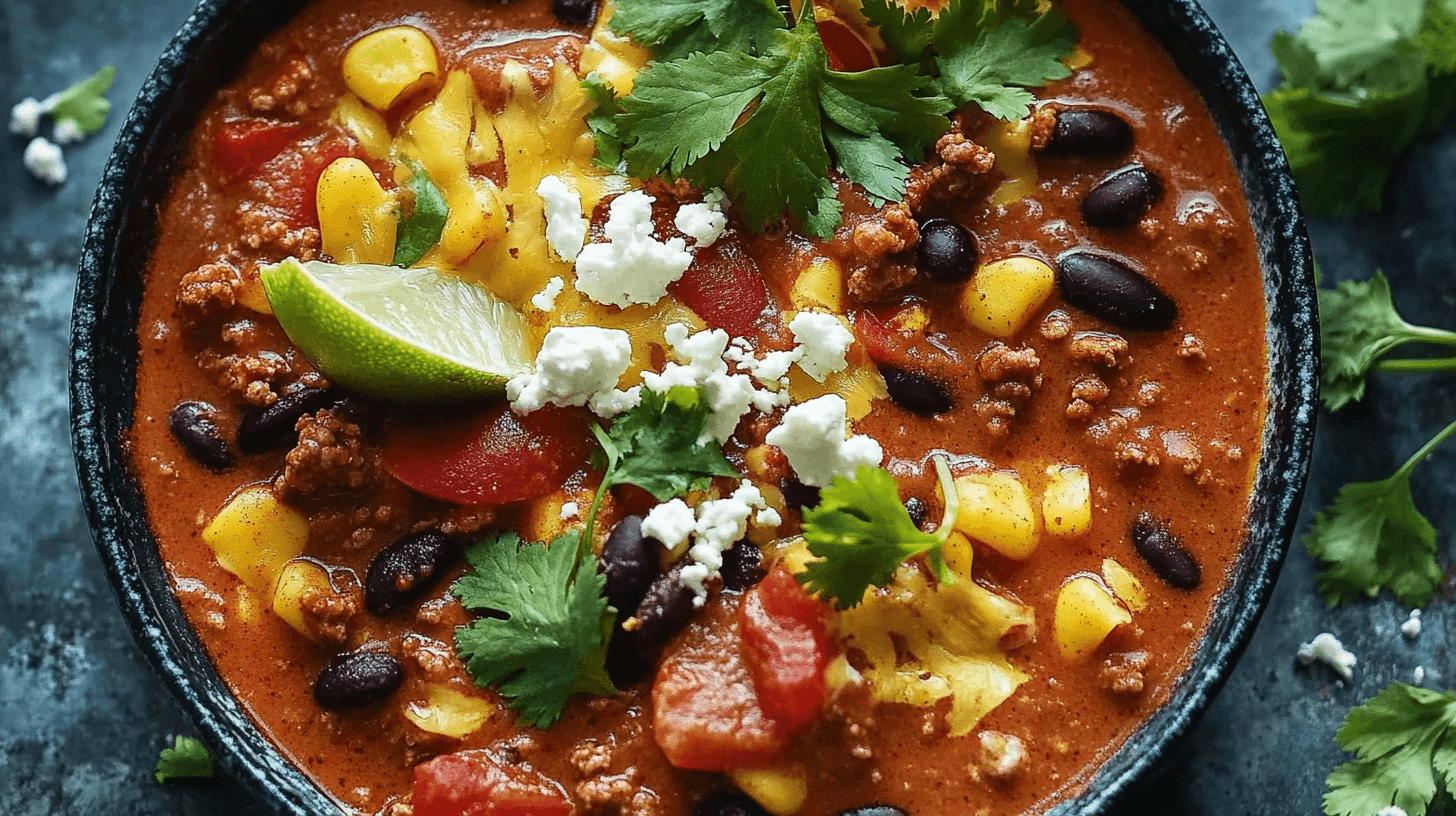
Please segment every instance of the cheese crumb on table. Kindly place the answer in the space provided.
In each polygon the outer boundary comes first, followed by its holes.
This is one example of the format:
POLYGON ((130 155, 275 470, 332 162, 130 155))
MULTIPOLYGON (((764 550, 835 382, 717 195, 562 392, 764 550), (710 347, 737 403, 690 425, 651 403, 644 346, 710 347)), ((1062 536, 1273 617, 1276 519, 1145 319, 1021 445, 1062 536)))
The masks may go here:
POLYGON ((1393 805, 1382 808, 1373 815, 1375 816, 1408 816, 1406 811, 1398 806, 1393 805))
POLYGON ((654 198, 639 190, 621 194, 610 203, 608 220, 602 229, 609 242, 587 244, 576 257, 577 289, 599 303, 624 307, 634 304, 654 304, 667 294, 667 286, 680 278, 693 260, 682 238, 672 238, 665 242, 655 239, 652 212, 654 198))
POLYGON ((835 394, 827 394, 789 408, 785 413, 780 424, 768 433, 765 441, 782 449, 795 473, 804 484, 813 487, 828 487, 837 475, 851 477, 861 465, 878 466, 883 458, 883 450, 878 442, 866 435, 854 435, 847 438, 847 404, 843 398, 835 394))
POLYGON ((554 309, 556 298, 564 291, 565 281, 559 276, 553 276, 547 283, 544 289, 531 298, 532 305, 540 311, 548 312, 554 309))
POLYGON ((86 134, 74 119, 61 119, 56 122, 51 136, 55 142, 62 145, 79 142, 86 138, 86 134))
MULTIPOLYGON (((12 107, 9 123, 9 131, 14 134, 26 137, 33 137, 37 135, 39 129, 40 119, 51 109, 46 104, 32 97, 27 97, 12 107)), ((53 103, 53 98, 47 101, 53 103)))
POLYGON ((23 163, 27 170, 38 179, 48 184, 57 185, 64 183, 67 177, 67 167, 62 154, 61 148, 43 137, 36 137, 26 147, 23 156, 23 163))
POLYGON ((1298 650, 1297 656, 1301 663, 1307 664, 1317 661, 1327 665, 1345 680, 1350 680, 1352 676, 1352 669, 1358 663, 1357 656, 1345 649, 1340 641, 1333 634, 1325 632, 1318 635, 1310 643, 1302 643, 1298 650))
POLYGON ((1426 671, 1423 666, 1417 666, 1413 672, 1413 681, 1415 685, 1422 685, 1425 679, 1426 671))
POLYGON ((854 336, 835 315, 817 312, 801 312, 789 322, 789 327, 802 353, 798 362, 803 371, 818 382, 823 383, 828 374, 844 370, 848 366, 845 355, 854 341, 854 336))
POLYGON ((552 328, 547 334, 537 358, 535 372, 515 376, 507 382, 506 392, 512 408, 518 413, 529 413, 551 403, 563 406, 582 406, 600 392, 613 392, 619 379, 629 366, 631 359, 631 342, 627 331, 582 326, 552 328))
POLYGON ((559 176, 549 175, 541 180, 536 189, 537 195, 543 200, 546 223, 546 239, 553 252, 562 260, 569 263, 575 261, 587 239, 588 223, 584 216, 579 192, 570 188, 559 176))
POLYGON ((1400 629, 1403 636, 1408 639, 1414 639, 1420 634, 1422 629, 1421 614, 1421 609, 1414 609, 1409 613, 1409 617, 1401 624, 1400 629))
POLYGON ((654 539, 663 545, 669 551, 676 549, 686 542, 696 525, 696 518, 693 510, 679 497, 651 508, 643 520, 641 530, 643 536, 654 539))

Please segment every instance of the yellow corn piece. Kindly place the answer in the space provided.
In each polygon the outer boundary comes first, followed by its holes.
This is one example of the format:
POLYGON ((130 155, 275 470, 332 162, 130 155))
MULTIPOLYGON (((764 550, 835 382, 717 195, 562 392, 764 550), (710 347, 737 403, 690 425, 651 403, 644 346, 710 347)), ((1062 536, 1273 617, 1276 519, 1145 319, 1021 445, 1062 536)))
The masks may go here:
POLYGON ((651 55, 647 50, 635 44, 627 37, 618 34, 611 29, 609 22, 614 12, 614 0, 605 0, 598 12, 596 25, 581 53, 580 68, 582 75, 597 72, 620 97, 631 93, 637 75, 645 66, 651 55))
POLYGON ((237 302, 247 308, 263 314, 273 314, 273 310, 266 296, 256 264, 241 275, 241 284, 237 291, 237 302))
POLYGON ((296 558, 289 561, 280 572, 272 601, 272 608, 275 613, 299 633, 309 637, 313 636, 304 623, 303 600, 307 593, 314 591, 333 594, 334 590, 327 569, 319 563, 303 558, 296 558))
POLYGON ((1103 561, 1102 575, 1116 597, 1124 603, 1132 613, 1141 612, 1148 606, 1148 595, 1141 581, 1125 567, 1109 557, 1103 561))
POLYGON ((1051 294, 1055 286, 1055 274, 1047 264, 1030 257, 1016 256, 982 266, 963 290, 961 304, 968 321, 975 327, 996 337, 1004 338, 1017 334, 1051 294))
POLYGON ((505 205, 501 200, 499 190, 491 180, 481 177, 469 177, 457 182, 449 187, 445 195, 449 213, 438 247, 438 261, 447 268, 454 268, 464 263, 485 245, 498 241, 505 236, 508 224, 505 205))
POLYGON ((332 162, 320 176, 317 189, 317 206, 323 252, 339 263, 389 264, 393 261, 398 223, 397 206, 392 196, 383 189, 369 167, 360 159, 345 156, 332 162))
POLYGON ((466 157, 469 165, 479 165, 493 162, 500 158, 500 142, 489 115, 481 103, 477 101, 474 112, 474 128, 467 142, 466 157))
POLYGON ((1039 540, 1037 517, 1033 511, 1027 489, 1013 472, 970 473, 955 479, 955 487, 959 501, 959 511, 955 523, 955 529, 1011 558, 1025 560, 1035 549, 1039 540))
POLYGON ((991 194, 991 206, 1002 206, 1014 203, 1036 191, 1038 179, 1038 168, 1030 150, 1031 136, 1030 119, 1020 119, 994 123, 979 141, 996 156, 994 169, 1004 177, 1004 182, 991 194))
POLYGON ((729 775, 738 787, 774 816, 790 816, 801 809, 807 797, 807 784, 801 771, 779 768, 741 769, 730 771, 729 775))
POLYGON ((207 525, 202 533, 203 541, 215 552, 219 565, 241 579, 249 588, 270 598, 279 574, 285 564, 302 553, 308 538, 309 529, 307 520, 300 512, 278 502, 269 486, 252 486, 238 492, 207 525))
POLYGON ((790 300, 794 309, 807 310, 818 307, 837 314, 843 311, 842 305, 844 285, 842 267, 832 259, 822 258, 815 261, 801 272, 796 279, 790 293, 790 300))
POLYGON ((484 699, 466 695, 445 686, 430 686, 427 703, 411 702, 404 711, 404 716, 423 731, 458 739, 477 731, 490 717, 496 708, 484 699))
MULTIPOLYGON (((472 79, 467 72, 455 71, 450 73, 436 97, 410 118, 401 131, 398 146, 400 153, 420 161, 433 183, 442 190, 450 190, 468 178, 467 150, 472 132, 477 101, 472 79)), ((401 165, 397 172, 409 172, 401 165)))
POLYGON ((1095 577, 1074 577, 1064 584, 1059 592, 1054 613, 1055 640, 1063 658, 1071 662, 1081 662, 1087 659, 1118 626, 1131 623, 1132 615, 1095 577))
POLYGON ((438 55, 434 44, 426 33, 412 26, 394 26, 365 35, 350 46, 343 59, 343 72, 346 85, 354 93, 377 110, 387 110, 412 89, 435 78, 440 72, 438 55))
POLYGON ((972 577, 972 568, 974 560, 974 552, 971 542, 965 534, 954 530, 942 547, 943 556, 948 567, 960 577, 969 581, 972 577))
POLYGON ((369 157, 382 160, 390 156, 391 138, 387 124, 381 115, 353 94, 346 94, 340 98, 331 114, 330 121, 340 125, 352 134, 369 157))
POLYGON ((1076 536, 1084 533, 1090 528, 1091 518, 1090 481, 1087 471, 1077 466, 1054 466, 1046 469, 1046 474, 1049 478, 1043 493, 1042 515, 1045 528, 1048 533, 1060 536, 1076 536))
POLYGON ((523 540, 549 542, 570 528, 583 526, 592 498, 591 494, 575 495, 562 488, 528 501, 520 516, 519 531, 523 540), (562 518, 563 506, 569 502, 576 502, 578 511, 569 518, 562 518))

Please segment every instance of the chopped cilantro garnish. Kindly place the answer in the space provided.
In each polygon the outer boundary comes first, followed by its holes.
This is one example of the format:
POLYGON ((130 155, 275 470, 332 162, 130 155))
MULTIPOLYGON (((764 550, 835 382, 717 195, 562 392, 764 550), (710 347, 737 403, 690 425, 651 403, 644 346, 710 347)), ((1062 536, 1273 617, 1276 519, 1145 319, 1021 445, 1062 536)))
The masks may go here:
POLYGON ((449 209, 442 194, 429 177, 424 167, 412 158, 403 160, 410 171, 410 179, 403 185, 415 195, 412 211, 400 222, 397 232, 396 247, 393 265, 408 268, 419 262, 429 250, 439 242, 449 215, 449 209))
POLYGON ((582 83, 582 87, 594 107, 585 122, 593 135, 597 153, 594 163, 600 168, 610 171, 617 171, 622 159, 622 146, 615 117, 620 110, 615 92, 598 72, 590 72, 582 83))
POLYGON ((727 50, 756 54, 774 31, 785 28, 785 18, 772 0, 619 0, 609 23, 613 31, 651 48, 657 60, 669 60, 683 58, 691 54, 727 50))
POLYGON ((212 756, 206 746, 198 739, 186 736, 176 736, 172 747, 164 748, 160 753, 154 775, 159 784, 178 779, 205 778, 213 776, 214 764, 212 756))
POLYGON ((1325 816, 1369 816, 1393 805, 1402 809, 1408 816, 1425 816, 1439 786, 1449 794, 1456 792, 1456 699, 1452 694, 1394 682, 1364 704, 1351 710, 1334 739, 1341 749, 1355 753, 1357 757, 1335 768, 1325 781, 1329 789, 1322 800, 1325 816))
POLYGON ((75 84, 57 94, 49 113, 58 126, 63 122, 70 122, 80 133, 89 135, 98 131, 103 127, 111 107, 110 101, 105 98, 115 79, 116 71, 115 66, 106 66, 91 77, 75 84))
POLYGON ((472 570, 451 587, 465 608, 489 614, 454 632, 457 652, 475 681, 483 687, 495 685, 524 720, 544 729, 556 721, 570 696, 577 693, 612 694, 616 691, 605 670, 606 649, 615 615, 603 595, 606 580, 597 570, 597 560, 589 551, 578 561, 578 532, 570 532, 548 544, 522 544, 514 533, 501 533, 474 544, 466 554, 472 570))
POLYGON ((803 533, 809 552, 816 557, 795 577, 802 584, 842 610, 857 605, 871 586, 887 586, 901 563, 924 552, 941 581, 954 580, 942 557, 941 547, 951 534, 958 508, 953 482, 943 456, 935 459, 946 503, 945 517, 935 534, 924 533, 915 526, 899 496, 895 478, 886 470, 862 465, 853 480, 837 475, 830 487, 822 489, 818 506, 804 510, 803 533))
POLYGON ((887 48, 900 62, 912 64, 920 62, 927 58, 935 31, 935 17, 930 9, 922 6, 912 12, 901 5, 898 0, 864 0, 861 10, 867 21, 874 27, 887 48))
POLYGON ((1026 89, 1069 77, 1070 71, 1062 61, 1072 53, 1077 40, 1077 30, 1057 8, 1049 6, 1038 13, 1038 0, 995 0, 991 3, 963 2, 949 4, 937 20, 933 38, 942 91, 958 105, 973 103, 1000 119, 1016 119, 1027 115, 1034 98, 1026 89))

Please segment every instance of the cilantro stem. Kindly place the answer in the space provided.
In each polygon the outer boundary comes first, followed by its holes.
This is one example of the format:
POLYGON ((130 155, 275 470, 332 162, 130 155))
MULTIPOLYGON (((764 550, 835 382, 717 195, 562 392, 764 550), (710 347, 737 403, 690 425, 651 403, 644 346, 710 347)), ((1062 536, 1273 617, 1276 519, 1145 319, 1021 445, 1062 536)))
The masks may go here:
POLYGON ((1430 343, 1449 346, 1456 346, 1456 332, 1447 330, 1410 324, 1406 322, 1404 327, 1413 341, 1430 343))
POLYGON ((1382 372, 1400 373, 1439 372, 1456 371, 1456 356, 1446 358, 1380 360, 1375 366, 1376 370, 1382 372))
POLYGON ((1456 435, 1456 421, 1453 421, 1429 441, 1406 461, 1392 476, 1391 480, 1408 477, 1413 470, 1438 447, 1449 439, 1452 435, 1456 435))
POLYGON ((592 534, 596 517, 604 496, 610 489, 613 483, 614 472, 621 457, 617 446, 597 422, 590 422, 590 428, 608 458, 608 466, 598 487, 586 518, 586 523, 578 542, 576 561, 579 565, 592 545, 592 534))
POLYGON ((935 466, 944 498, 944 509, 942 521, 936 531, 936 535, 942 544, 947 541, 954 529, 954 525, 959 513, 959 500, 947 459, 944 455, 938 454, 932 457, 935 466))

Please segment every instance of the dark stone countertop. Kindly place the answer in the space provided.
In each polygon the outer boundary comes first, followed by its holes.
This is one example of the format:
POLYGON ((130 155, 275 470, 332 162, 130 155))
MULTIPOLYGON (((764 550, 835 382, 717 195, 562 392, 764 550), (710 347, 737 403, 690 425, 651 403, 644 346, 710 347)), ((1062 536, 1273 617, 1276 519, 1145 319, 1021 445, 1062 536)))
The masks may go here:
MULTIPOLYGON (((80 241, 92 193, 123 114, 164 45, 190 9, 190 0, 7 0, 0 4, 2 112, 25 95, 45 96, 109 63, 119 66, 114 113, 101 135, 65 151, 72 179, 56 191, 29 179, 21 164, 22 138, 0 140, 0 391, 0 767, 0 813, 93 816, 117 814, 261 813, 248 791, 227 780, 196 786, 160 787, 150 776, 158 752, 172 734, 190 730, 183 716, 140 659, 107 587, 80 509, 68 440, 65 376, 68 317, 80 241)), ((1269 609, 1236 672, 1200 723, 1152 776, 1132 791, 1121 813, 1317 814, 1325 775, 1343 756, 1330 740, 1348 708, 1423 665, 1428 686, 1442 686, 1453 670, 1445 648, 1445 599, 1425 610, 1423 635, 1409 642, 1397 633, 1406 612, 1389 596, 1331 611, 1315 595, 1311 557, 1296 543, 1269 609), (1352 688, 1321 667, 1296 667, 1293 655, 1301 641, 1331 630, 1361 657, 1352 688)), ((1312 222, 1313 244, 1327 278, 1366 277, 1379 267, 1394 280, 1398 304, 1412 322, 1454 326, 1456 234, 1451 228, 1456 196, 1456 128, 1448 126, 1435 141, 1415 148, 1396 175, 1385 214, 1345 223, 1312 222)), ((1378 380, 1363 404, 1322 419, 1301 531, 1345 480, 1383 478, 1451 418, 1456 392, 1453 378, 1378 380)), ((1279 27, 1293 27, 1313 11, 1313 0, 1204 0, 1261 88, 1276 79, 1266 41, 1279 27)), ((1441 451, 1417 471, 1414 496, 1443 536, 1456 527, 1456 507, 1446 504, 1456 471, 1451 451, 1441 451)))

